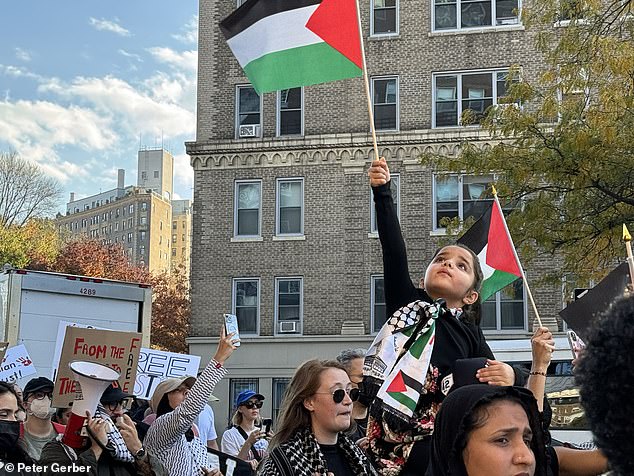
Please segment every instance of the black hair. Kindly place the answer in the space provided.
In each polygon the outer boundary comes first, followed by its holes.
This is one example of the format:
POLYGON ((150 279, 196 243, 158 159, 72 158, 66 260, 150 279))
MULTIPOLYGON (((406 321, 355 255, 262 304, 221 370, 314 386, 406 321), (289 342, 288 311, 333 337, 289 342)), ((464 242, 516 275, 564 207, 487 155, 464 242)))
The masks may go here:
MULTIPOLYGON (((455 243, 438 248, 433 255, 432 260, 444 249, 450 246, 455 246, 468 251, 472 258, 472 263, 474 275, 474 280, 471 289, 479 293, 481 288, 484 277, 480 261, 478 257, 472 249, 463 244, 459 243, 455 243)), ((462 319, 477 326, 480 325, 482 317, 482 310, 480 295, 473 304, 467 304, 462 306, 463 314, 462 319)))
POLYGON ((632 384, 634 380, 634 361, 632 351, 634 347, 634 295, 617 301, 602 315, 590 331, 586 348, 575 371, 576 380, 580 387, 580 395, 584 409, 597 445, 606 456, 614 475, 619 476, 634 474, 634 430, 628 417, 634 412, 634 399, 632 399, 632 384))
MULTIPOLYGON (((5 462, 18 463, 20 462, 28 464, 34 464, 35 462, 28 454, 21 444, 23 443, 19 440, 13 448, 0 448, 0 459, 5 462)), ((0 396, 9 393, 15 397, 18 408, 22 409, 20 403, 20 399, 12 384, 0 380, 0 396)))

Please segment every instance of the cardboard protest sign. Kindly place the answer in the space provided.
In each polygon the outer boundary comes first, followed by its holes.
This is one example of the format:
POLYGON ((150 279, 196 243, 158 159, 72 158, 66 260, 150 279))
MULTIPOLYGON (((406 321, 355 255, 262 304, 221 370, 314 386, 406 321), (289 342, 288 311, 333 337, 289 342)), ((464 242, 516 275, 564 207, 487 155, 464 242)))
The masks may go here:
POLYGON ((65 335, 55 385, 52 406, 57 407, 64 407, 69 405, 80 391, 80 386, 74 379, 68 365, 73 361, 83 361, 94 362, 111 367, 120 373, 119 383, 123 391, 127 393, 132 393, 136 376, 142 335, 135 332, 125 332, 75 327, 67 327, 65 335))
POLYGON ((159 383, 168 378, 184 376, 189 375, 196 376, 200 363, 200 356, 196 356, 162 351, 145 348, 141 348, 135 385, 134 390, 134 395, 143 399, 150 399, 156 387, 159 383))
POLYGON ((587 340, 588 336, 588 332, 600 314, 607 310, 612 302, 618 298, 623 296, 630 281, 628 263, 622 263, 612 271, 598 284, 577 300, 569 304, 559 313, 562 318, 583 340, 587 340))
POLYGON ((0 366, 0 380, 7 382, 14 382, 21 378, 37 373, 32 361, 25 346, 23 344, 7 349, 3 360, 0 366))

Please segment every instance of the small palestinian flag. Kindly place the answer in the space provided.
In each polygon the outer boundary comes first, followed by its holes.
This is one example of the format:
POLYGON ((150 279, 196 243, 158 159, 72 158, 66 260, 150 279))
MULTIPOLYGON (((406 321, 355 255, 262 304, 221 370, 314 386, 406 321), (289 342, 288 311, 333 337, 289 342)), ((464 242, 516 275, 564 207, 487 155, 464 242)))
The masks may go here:
POLYGON ((480 293, 480 297, 482 302, 498 291, 522 276, 518 259, 498 200, 493 200, 491 205, 485 212, 457 242, 467 246, 479 257, 484 277, 480 293))
POLYGON ((356 0, 249 0, 221 22, 220 27, 230 48, 257 92, 262 93, 362 76, 362 56, 356 5, 356 0))

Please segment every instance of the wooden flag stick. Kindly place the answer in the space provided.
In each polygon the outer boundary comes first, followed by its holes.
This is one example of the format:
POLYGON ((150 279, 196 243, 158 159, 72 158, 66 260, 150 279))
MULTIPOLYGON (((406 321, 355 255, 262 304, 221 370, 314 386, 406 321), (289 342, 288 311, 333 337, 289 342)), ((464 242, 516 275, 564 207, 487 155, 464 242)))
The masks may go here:
MULTIPOLYGON (((538 311, 523 268, 519 259, 518 255, 505 219, 502 219, 504 226, 508 238, 511 243, 515 259, 520 271, 523 282, 534 312, 536 319, 538 323, 539 327, 543 327, 543 325, 538 311)), ((502 210, 497 194, 496 188, 492 184, 492 192, 495 200, 500 210, 502 210)))
POLYGON ((374 116, 370 91, 369 81, 368 77, 364 44, 364 40, 361 20, 360 13, 359 0, 356 0, 357 16, 361 50, 362 55, 363 75, 366 96, 370 123, 370 127, 372 136, 374 153, 374 159, 379 160, 379 155, 374 120, 374 116))
POLYGON ((632 237, 626 225, 623 223, 623 239, 625 243, 627 255, 627 260, 629 268, 630 277, 630 281, 634 290, 634 256, 632 252, 632 247, 631 243, 632 237))

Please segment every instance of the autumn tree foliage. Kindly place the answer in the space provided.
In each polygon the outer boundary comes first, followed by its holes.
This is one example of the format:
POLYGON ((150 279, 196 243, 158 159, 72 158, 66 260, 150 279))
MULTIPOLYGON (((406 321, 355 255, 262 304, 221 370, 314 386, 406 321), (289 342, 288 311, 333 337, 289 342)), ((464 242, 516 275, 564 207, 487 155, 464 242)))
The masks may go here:
POLYGON ((170 274, 165 272, 157 273, 150 273, 144 268, 131 264, 125 254, 125 249, 119 244, 103 244, 98 240, 83 238, 65 243, 52 263, 39 269, 57 272, 148 284, 152 285, 152 311, 151 342, 152 348, 175 352, 188 353, 188 348, 185 340, 188 334, 191 311, 188 281, 184 270, 178 269, 170 274))
POLYGON ((28 266, 33 266, 35 270, 45 268, 53 262, 58 252, 61 242, 53 221, 48 219, 31 219, 23 225, 15 225, 0 226, 0 265, 8 264, 14 267, 22 268, 28 266))
POLYGON ((496 185, 503 201, 513 201, 518 205, 508 219, 512 234, 523 255, 523 262, 543 252, 559 256, 564 260, 564 271, 580 278, 598 279, 624 257, 625 251, 621 237, 622 223, 634 228, 634 18, 631 1, 557 0, 534 0, 525 6, 523 18, 528 30, 537 31, 536 47, 543 60, 542 71, 530 78, 524 77, 521 64, 511 72, 505 106, 490 108, 481 126, 496 141, 493 147, 484 150, 473 143, 462 143, 460 153, 453 157, 425 156, 422 161, 444 171, 478 174, 496 173, 496 185))

